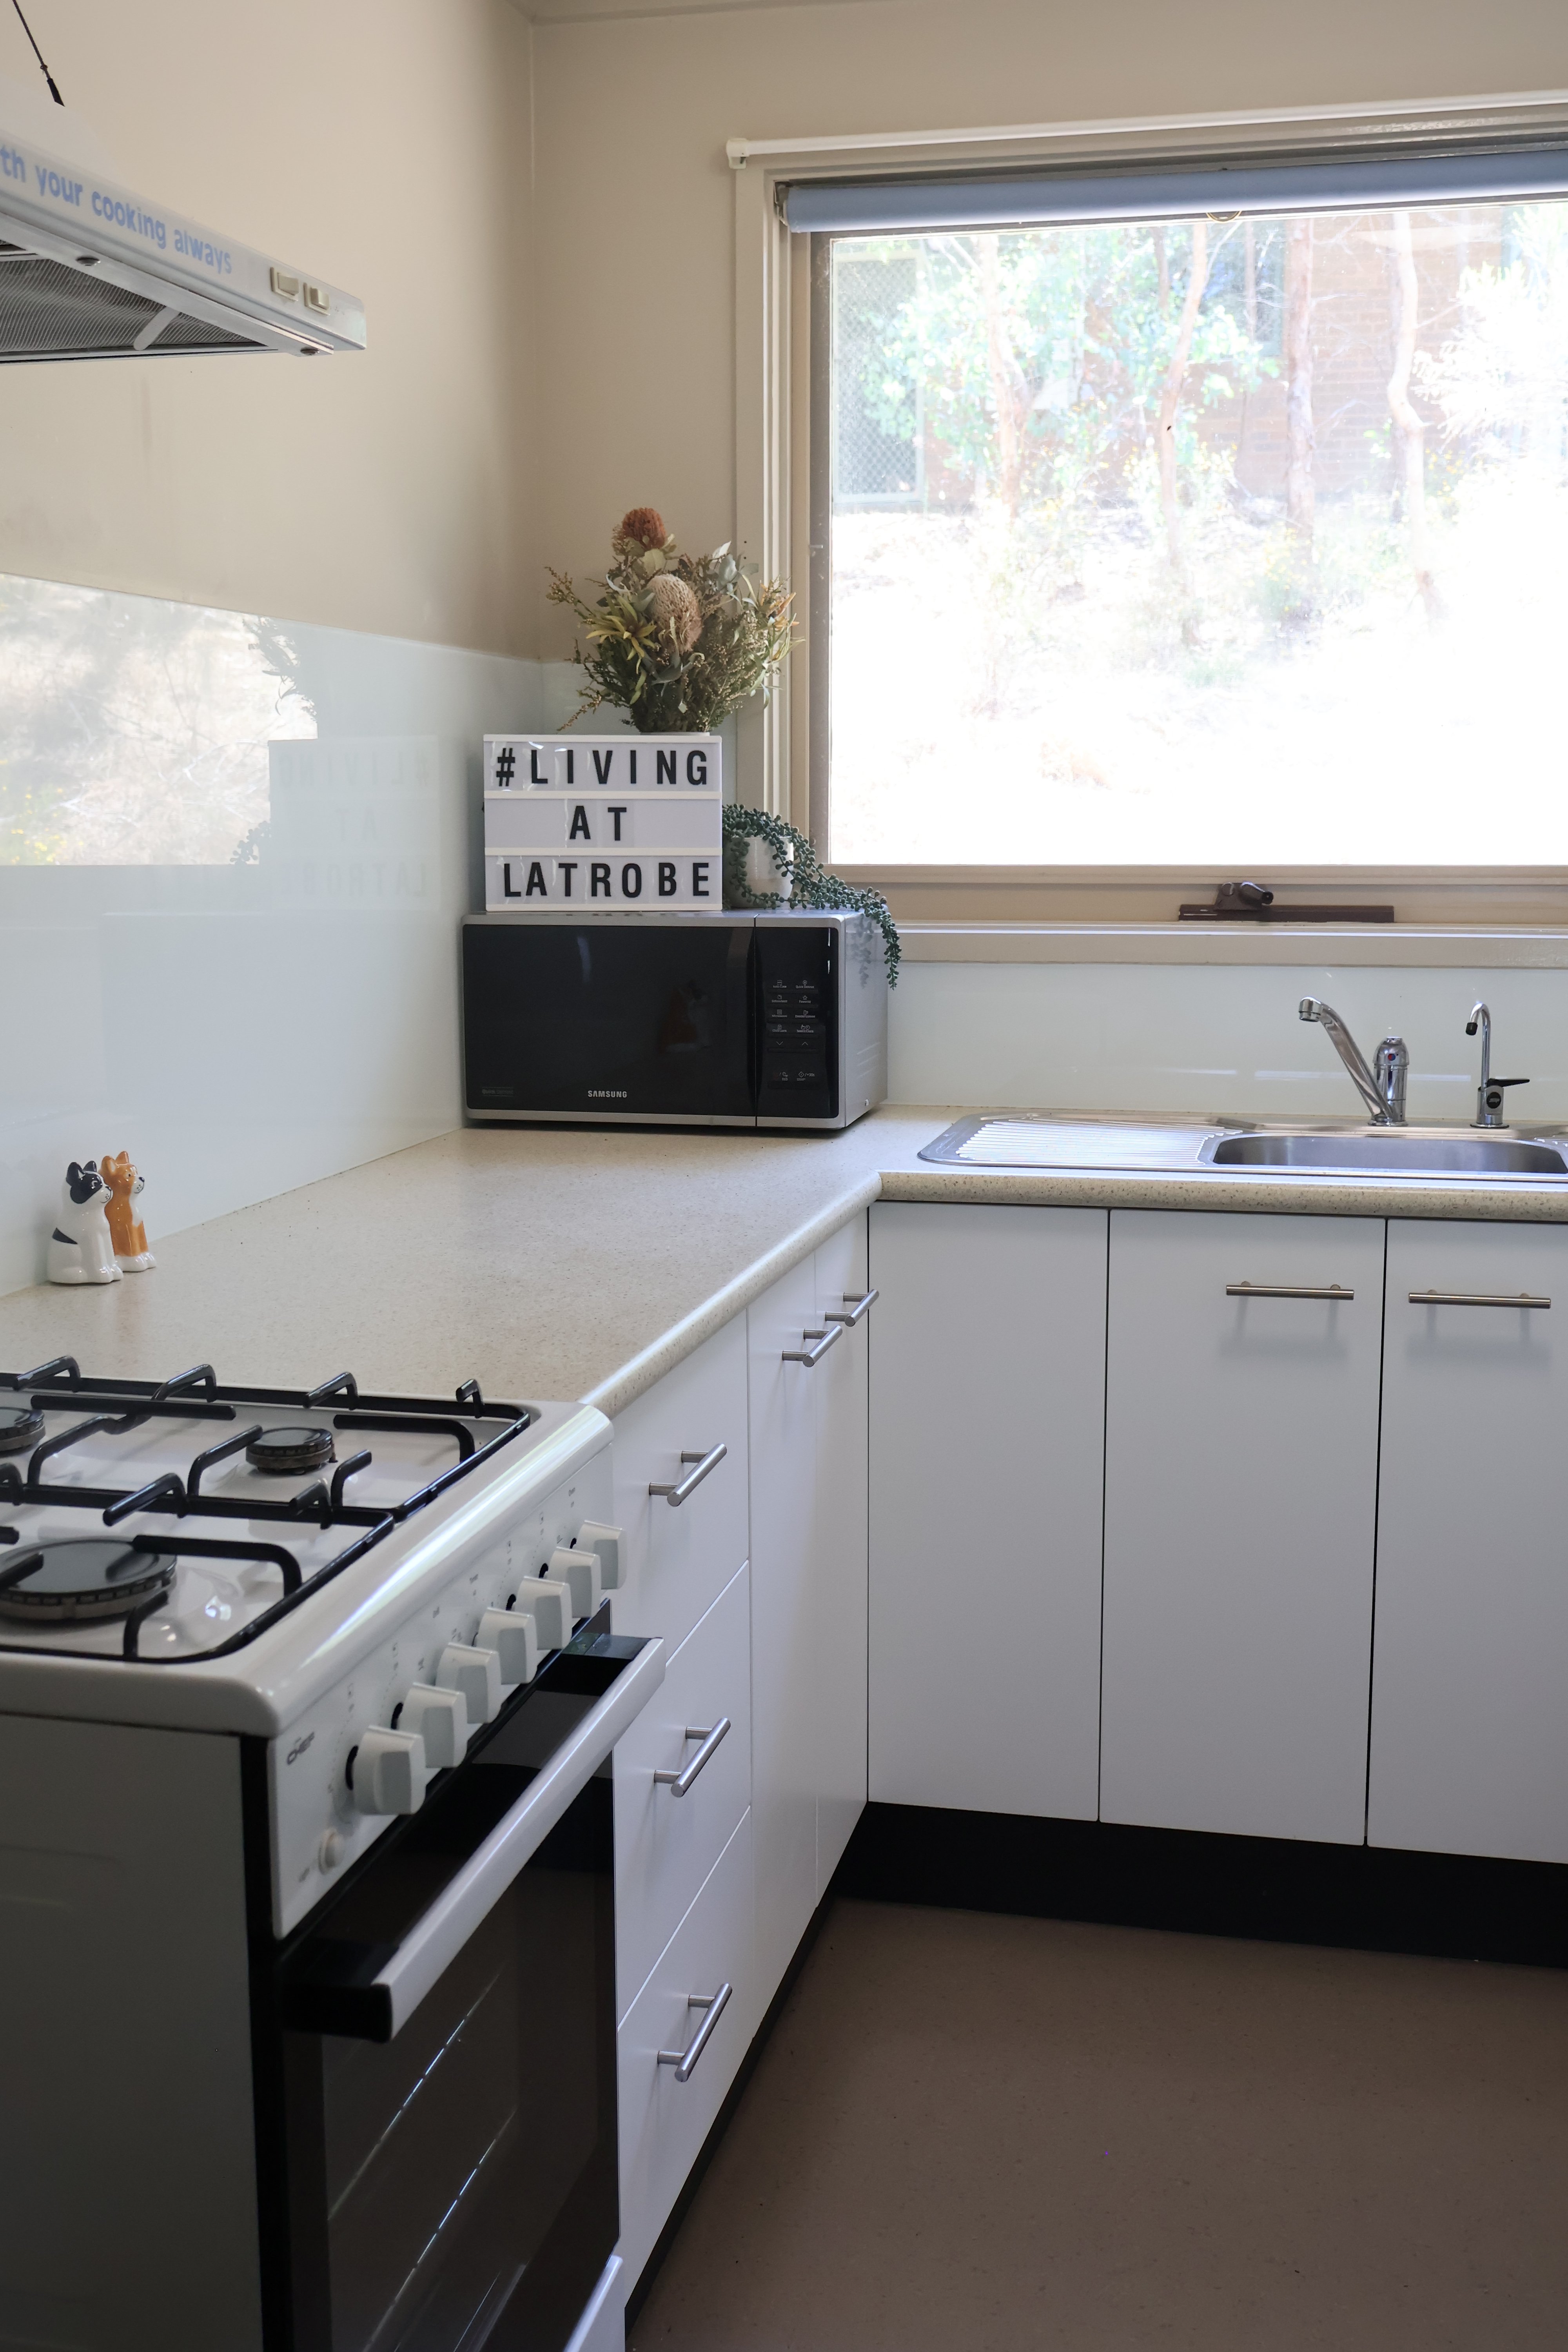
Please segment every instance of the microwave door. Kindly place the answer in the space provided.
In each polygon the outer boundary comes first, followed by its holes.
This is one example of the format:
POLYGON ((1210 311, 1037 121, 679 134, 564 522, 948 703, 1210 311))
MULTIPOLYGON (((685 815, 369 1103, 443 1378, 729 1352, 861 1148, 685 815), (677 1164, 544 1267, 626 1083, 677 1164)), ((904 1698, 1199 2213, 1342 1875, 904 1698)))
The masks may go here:
POLYGON ((681 1118, 749 1118, 753 1114, 750 999, 751 923, 468 925, 464 931, 468 1108, 475 1116, 681 1118))

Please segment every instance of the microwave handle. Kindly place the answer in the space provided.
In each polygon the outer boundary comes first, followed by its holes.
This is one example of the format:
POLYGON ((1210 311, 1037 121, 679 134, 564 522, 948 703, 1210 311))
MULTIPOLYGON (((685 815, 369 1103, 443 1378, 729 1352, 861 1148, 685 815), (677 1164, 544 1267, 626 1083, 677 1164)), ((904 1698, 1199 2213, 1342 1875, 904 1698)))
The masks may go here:
POLYGON ((744 974, 744 1033, 745 1036, 747 1102, 753 1117, 759 1108, 763 1047, 763 989, 762 971, 762 941, 754 918, 747 928, 744 974))
POLYGON ((284 1995, 284 2022, 310 2032, 382 2043, 393 2040, 604 1763, 664 1677, 664 1642, 651 1638, 638 1653, 383 1964, 374 1979, 362 1984, 300 1980, 284 1995))

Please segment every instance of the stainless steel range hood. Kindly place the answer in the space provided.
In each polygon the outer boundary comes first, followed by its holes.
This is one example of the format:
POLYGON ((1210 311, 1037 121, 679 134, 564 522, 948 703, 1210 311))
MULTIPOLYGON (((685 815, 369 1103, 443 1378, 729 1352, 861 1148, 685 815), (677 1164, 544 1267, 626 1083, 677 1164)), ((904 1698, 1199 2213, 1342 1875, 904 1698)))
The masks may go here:
POLYGON ((16 362, 247 352, 288 352, 310 355, 365 347, 363 305, 325 281, 226 238, 119 184, 91 133, 67 113, 0 77, 0 362, 16 362))

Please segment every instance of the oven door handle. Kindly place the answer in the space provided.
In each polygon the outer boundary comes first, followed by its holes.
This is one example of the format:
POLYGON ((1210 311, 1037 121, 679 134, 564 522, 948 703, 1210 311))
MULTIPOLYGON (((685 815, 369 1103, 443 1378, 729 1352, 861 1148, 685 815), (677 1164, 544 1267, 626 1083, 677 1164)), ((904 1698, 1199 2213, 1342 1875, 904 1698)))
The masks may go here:
POLYGON ((587 1785, 664 1678, 665 1643, 651 1638, 560 1748, 371 1979, 362 1983, 296 1980, 284 1995, 284 2022, 316 2033, 385 2043, 395 2036, 587 1785))

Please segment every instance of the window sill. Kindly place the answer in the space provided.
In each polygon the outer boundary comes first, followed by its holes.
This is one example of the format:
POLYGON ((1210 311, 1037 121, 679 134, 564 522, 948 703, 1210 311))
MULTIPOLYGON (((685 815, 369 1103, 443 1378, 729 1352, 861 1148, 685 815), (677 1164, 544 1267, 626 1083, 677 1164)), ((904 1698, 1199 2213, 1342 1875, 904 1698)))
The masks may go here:
POLYGON ((1252 925, 1245 923, 1018 924, 900 921, 900 938, 907 962, 1012 964, 1110 964, 1528 969, 1568 969, 1568 928, 1363 924, 1252 925))

